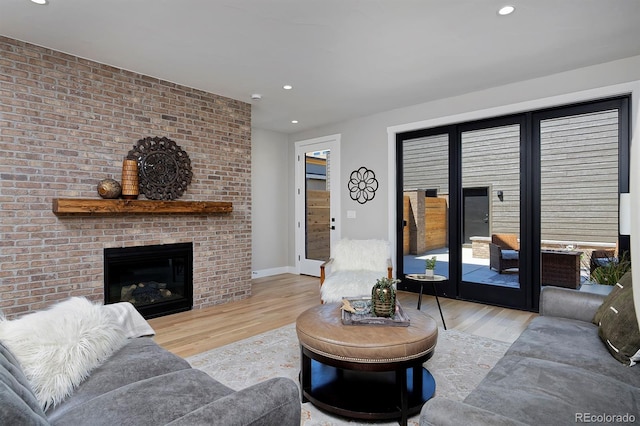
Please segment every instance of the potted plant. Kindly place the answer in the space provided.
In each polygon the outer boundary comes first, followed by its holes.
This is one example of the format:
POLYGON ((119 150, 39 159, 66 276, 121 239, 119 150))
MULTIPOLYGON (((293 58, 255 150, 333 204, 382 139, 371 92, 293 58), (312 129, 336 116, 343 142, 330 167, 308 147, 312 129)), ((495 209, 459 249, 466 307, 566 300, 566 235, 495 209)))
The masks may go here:
POLYGON ((628 252, 624 251, 619 257, 612 256, 604 259, 601 266, 598 266, 591 274, 591 280, 602 285, 615 285, 625 273, 631 270, 631 260, 628 252))
POLYGON ((395 315, 396 301, 396 291, 395 284, 400 280, 385 278, 387 277, 378 279, 372 289, 372 310, 375 315, 381 317, 392 317, 395 315))
POLYGON ((434 271, 436 264, 436 258, 434 255, 433 257, 425 259, 425 275, 429 277, 433 277, 434 275, 434 271))

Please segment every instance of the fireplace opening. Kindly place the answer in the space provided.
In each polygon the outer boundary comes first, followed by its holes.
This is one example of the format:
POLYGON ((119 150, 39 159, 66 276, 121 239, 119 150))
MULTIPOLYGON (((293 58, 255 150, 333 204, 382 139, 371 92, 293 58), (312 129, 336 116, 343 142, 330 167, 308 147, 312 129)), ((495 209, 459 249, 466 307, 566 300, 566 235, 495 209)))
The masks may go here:
POLYGON ((192 309, 193 301, 193 243, 180 243, 178 244, 155 245, 119 248, 112 248, 104 249, 104 283, 105 304, 120 302, 131 302, 143 317, 147 319, 192 309))

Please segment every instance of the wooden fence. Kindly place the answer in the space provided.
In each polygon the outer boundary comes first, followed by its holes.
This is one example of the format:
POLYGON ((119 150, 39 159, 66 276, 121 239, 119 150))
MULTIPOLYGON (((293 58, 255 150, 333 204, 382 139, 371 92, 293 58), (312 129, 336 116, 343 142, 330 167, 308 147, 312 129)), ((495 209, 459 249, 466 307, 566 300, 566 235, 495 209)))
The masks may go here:
POLYGON ((330 191, 314 190, 307 190, 307 197, 306 224, 306 246, 307 250, 305 258, 319 260, 328 260, 330 256, 330 191))
POLYGON ((403 229, 403 254, 421 254, 427 251, 447 246, 447 202, 446 198, 425 197, 424 191, 415 191, 405 192, 403 199, 403 220, 406 225, 403 229))

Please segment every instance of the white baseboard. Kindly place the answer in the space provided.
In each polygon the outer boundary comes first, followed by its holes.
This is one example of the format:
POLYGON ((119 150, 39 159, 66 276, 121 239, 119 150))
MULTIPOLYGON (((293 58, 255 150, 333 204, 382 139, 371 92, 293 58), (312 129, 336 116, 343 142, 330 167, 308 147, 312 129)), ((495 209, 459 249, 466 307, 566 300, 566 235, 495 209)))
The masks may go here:
POLYGON ((283 267, 273 268, 252 271, 252 279, 288 273, 297 274, 295 267, 291 266, 287 266, 283 267))

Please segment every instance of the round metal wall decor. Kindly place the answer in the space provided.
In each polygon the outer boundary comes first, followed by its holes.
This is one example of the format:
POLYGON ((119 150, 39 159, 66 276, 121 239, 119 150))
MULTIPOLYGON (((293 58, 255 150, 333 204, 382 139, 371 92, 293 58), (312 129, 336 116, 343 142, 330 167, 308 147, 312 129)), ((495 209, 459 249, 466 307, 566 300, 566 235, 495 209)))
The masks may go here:
POLYGON ((375 177, 375 173, 365 167, 360 167, 359 169, 352 172, 350 178, 348 185, 351 199, 356 201, 361 204, 363 204, 373 199, 378 188, 378 182, 375 177))
POLYGON ((192 178, 191 162, 187 153, 173 141, 165 137, 148 137, 138 141, 131 151, 127 155, 127 159, 133 159, 138 162, 139 184, 140 192, 144 194, 146 198, 153 200, 173 200, 181 197, 190 183, 192 178))

